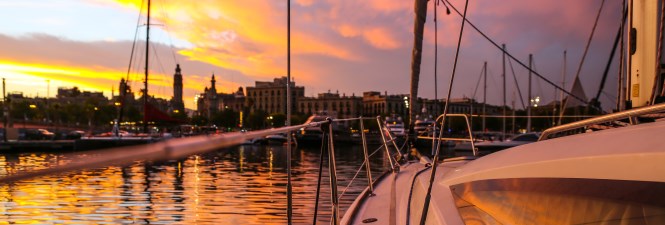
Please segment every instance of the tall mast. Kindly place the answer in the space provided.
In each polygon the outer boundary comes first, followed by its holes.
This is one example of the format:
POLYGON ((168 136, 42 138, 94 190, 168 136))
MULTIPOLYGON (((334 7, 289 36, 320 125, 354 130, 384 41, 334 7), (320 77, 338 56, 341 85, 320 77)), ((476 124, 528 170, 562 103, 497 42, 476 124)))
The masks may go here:
POLYGON ((483 93, 484 93, 483 99, 482 114, 483 114, 482 121, 482 131, 485 131, 486 127, 486 100, 487 94, 486 96, 487 86, 487 82, 486 84, 487 78, 487 60, 486 62, 485 60, 483 69, 484 75, 484 89, 483 93))
POLYGON ((626 0, 622 0, 622 20, 620 24, 621 33, 620 36, 620 56, 618 70, 619 70, 618 75, 618 87, 617 93, 618 93, 617 97, 616 112, 622 111, 624 107, 625 97, 624 93, 625 91, 624 87, 625 87, 624 81, 625 71, 625 57, 626 53, 624 49, 624 40, 625 30, 623 18, 626 18, 627 11, 626 10, 626 0))
MULTIPOLYGON (((565 89, 565 81, 567 73, 567 52, 568 51, 564 50, 563 55, 563 66, 562 81, 562 85, 561 96, 559 111, 560 109, 560 115, 563 115, 562 112, 564 112, 565 109, 563 104, 564 100, 564 93, 563 89, 565 89)), ((561 120, 562 118, 563 117, 559 116, 558 120, 557 125, 561 125, 561 120)))
POLYGON ((527 106, 527 132, 531 132, 532 121, 531 120, 531 113, 532 115, 531 109, 532 105, 531 101, 532 96, 531 93, 532 89, 531 91, 532 69, 532 54, 529 54, 529 68, 528 87, 528 102, 529 104, 527 106))
POLYGON ((502 72, 503 84, 503 103, 502 105, 503 109, 502 130, 502 140, 505 140, 506 134, 505 136, 506 130, 506 118, 507 114, 506 109, 507 105, 506 104, 506 58, 505 60, 506 52, 506 45, 502 43, 503 54, 502 58, 503 62, 502 72))
POLYGON ((9 115, 9 111, 6 93, 5 90, 5 78, 2 78, 2 84, 3 104, 4 116, 3 120, 4 124, 3 135, 3 141, 6 142, 8 141, 7 136, 8 121, 9 115))
POLYGON ((143 95, 144 105, 143 130, 146 133, 148 133, 147 115, 148 93, 148 87, 149 65, 149 45, 150 23, 150 7, 151 1, 149 0, 147 2, 147 12, 146 35, 146 39, 145 68, 144 91, 143 95))
MULTIPOLYGON (((291 1, 289 0, 287 2, 287 82, 286 87, 287 91, 286 96, 287 97, 286 102, 286 126, 291 126, 291 120, 292 101, 291 82, 291 1)), ((292 173, 291 169, 292 157, 291 141, 292 137, 292 132, 288 132, 287 135, 287 221, 289 225, 293 224, 292 223, 292 218, 293 204, 292 200, 293 196, 292 189, 292 173)), ((333 220, 337 221, 336 214, 333 220)), ((337 205, 332 206, 337 208, 337 205)))
POLYGON ((418 86, 420 73, 420 69, 422 56, 422 46, 423 42, 424 26, 426 18, 427 10, 427 0, 415 0, 415 6, 414 13, 415 11, 414 22, 414 28, 413 32, 414 36, 414 42, 412 50, 411 69, 410 83, 411 83, 410 89, 409 104, 409 128, 413 128, 414 121, 415 115, 415 107, 417 103, 418 93, 418 86))

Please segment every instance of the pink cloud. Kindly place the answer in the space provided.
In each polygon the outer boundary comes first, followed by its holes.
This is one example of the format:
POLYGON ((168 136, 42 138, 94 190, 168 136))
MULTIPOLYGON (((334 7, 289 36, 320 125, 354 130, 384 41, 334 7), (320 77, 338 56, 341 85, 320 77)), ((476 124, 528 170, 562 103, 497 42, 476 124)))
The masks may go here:
POLYGON ((372 28, 364 31, 363 36, 366 41, 374 47, 381 49, 387 50, 399 48, 401 46, 400 43, 388 29, 382 28, 372 28))
POLYGON ((314 0, 296 0, 296 3, 303 6, 311 6, 314 2, 314 0))

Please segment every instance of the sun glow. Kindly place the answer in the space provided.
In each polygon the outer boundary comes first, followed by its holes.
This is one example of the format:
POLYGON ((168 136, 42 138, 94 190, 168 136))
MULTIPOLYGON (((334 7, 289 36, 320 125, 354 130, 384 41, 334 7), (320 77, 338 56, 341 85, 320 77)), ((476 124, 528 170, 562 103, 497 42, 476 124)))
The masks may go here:
MULTIPOLYGON (((7 78, 7 83, 8 91, 18 91, 30 95, 34 94, 35 86, 43 86, 35 82, 35 80, 51 80, 51 93, 55 93, 56 87, 69 86, 76 86, 83 90, 102 91, 108 97, 110 97, 111 90, 116 88, 121 78, 126 77, 126 72, 119 71, 108 68, 87 68, 58 65, 35 64, 15 62, 0 61, 0 74, 7 78)), ((150 81, 152 89, 162 89, 171 88, 171 81, 161 80, 150 81)), ((170 99, 170 93, 161 93, 157 92, 150 94, 158 97, 170 99)), ((131 73, 130 77, 136 77, 140 75, 131 73)), ((155 74, 155 76, 166 77, 163 75, 155 74)), ((37 93, 45 94, 45 90, 37 93)), ((139 91, 139 88, 134 89, 139 91)))

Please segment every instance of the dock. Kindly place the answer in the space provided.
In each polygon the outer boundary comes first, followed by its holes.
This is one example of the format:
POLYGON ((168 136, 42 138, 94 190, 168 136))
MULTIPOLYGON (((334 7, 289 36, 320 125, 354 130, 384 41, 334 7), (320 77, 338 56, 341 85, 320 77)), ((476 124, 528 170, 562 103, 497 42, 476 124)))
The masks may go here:
POLYGON ((28 151, 38 151, 42 152, 51 151, 69 151, 74 150, 74 140, 19 140, 17 141, 0 142, 0 153, 16 153, 28 151))

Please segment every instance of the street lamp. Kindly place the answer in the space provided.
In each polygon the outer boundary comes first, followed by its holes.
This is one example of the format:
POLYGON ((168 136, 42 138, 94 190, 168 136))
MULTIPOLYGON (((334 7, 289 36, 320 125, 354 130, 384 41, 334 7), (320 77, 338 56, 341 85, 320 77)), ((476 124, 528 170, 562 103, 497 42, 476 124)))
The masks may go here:
POLYGON ((540 101, 540 97, 538 96, 534 97, 536 98, 530 99, 530 101, 531 105, 535 108, 536 107, 538 107, 540 101))
POLYGON ((272 127, 273 125, 273 121, 272 123, 273 117, 274 116, 268 116, 267 119, 269 126, 272 127))

